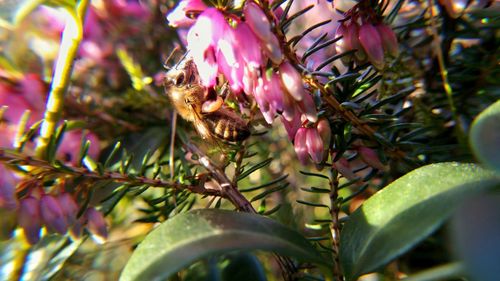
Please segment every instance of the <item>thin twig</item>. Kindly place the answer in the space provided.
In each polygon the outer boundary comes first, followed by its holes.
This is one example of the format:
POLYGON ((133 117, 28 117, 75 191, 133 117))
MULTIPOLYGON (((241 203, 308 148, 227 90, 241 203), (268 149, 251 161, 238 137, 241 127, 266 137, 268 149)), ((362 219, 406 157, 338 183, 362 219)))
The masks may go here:
POLYGON ((62 175, 80 177, 97 180, 110 180, 117 182, 126 183, 130 185, 147 185, 152 187, 171 188, 177 190, 187 190, 199 194, 223 197, 223 193, 219 190, 215 189, 208 189, 201 185, 187 185, 174 182, 165 181, 160 179, 153 179, 141 176, 136 176, 113 172, 106 171, 102 173, 94 172, 84 167, 63 166, 59 167, 55 166, 44 160, 35 158, 11 151, 10 149, 2 148, 0 146, 0 162, 3 162, 8 165, 23 165, 35 167, 42 170, 40 173, 47 175, 58 176, 62 175))
POLYGON ((332 221, 330 225, 330 229, 332 238, 333 264, 333 274, 334 280, 341 281, 343 280, 343 276, 342 271, 340 267, 339 252, 340 232, 340 224, 338 214, 339 216, 340 209, 338 199, 339 182, 338 181, 338 172, 333 168, 331 169, 332 175, 332 179, 330 179, 330 214, 332 221))

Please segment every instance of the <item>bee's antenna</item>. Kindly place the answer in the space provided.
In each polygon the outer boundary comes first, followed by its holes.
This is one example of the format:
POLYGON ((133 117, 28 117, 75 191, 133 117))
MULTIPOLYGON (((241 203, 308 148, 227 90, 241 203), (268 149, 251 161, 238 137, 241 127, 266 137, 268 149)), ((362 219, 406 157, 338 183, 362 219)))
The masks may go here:
POLYGON ((167 71, 171 69, 173 68, 167 65, 167 64, 172 58, 174 54, 180 50, 180 47, 178 46, 176 46, 170 53, 168 57, 165 60, 163 64, 163 66, 167 71))

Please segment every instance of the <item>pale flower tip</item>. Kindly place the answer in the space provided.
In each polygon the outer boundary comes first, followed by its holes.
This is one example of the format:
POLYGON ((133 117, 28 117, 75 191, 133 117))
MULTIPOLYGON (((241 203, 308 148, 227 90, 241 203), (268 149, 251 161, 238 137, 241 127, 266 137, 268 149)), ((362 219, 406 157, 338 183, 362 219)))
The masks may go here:
POLYGON ((378 69, 382 69, 384 66, 384 56, 382 42, 379 34, 376 28, 371 24, 363 24, 359 29, 359 40, 370 62, 378 69))
POLYGON ((95 209, 96 208, 90 207, 92 208, 88 208, 86 213, 87 219, 87 228, 92 235, 92 237, 97 243, 101 244, 105 242, 108 236, 107 228, 105 220, 103 214, 95 209))
POLYGON ((321 163, 323 159, 324 149, 323 142, 319 133, 317 129, 315 128, 307 128, 306 139, 306 144, 308 151, 309 154, 315 163, 321 163))
POLYGON ((279 68, 280 73, 282 82, 284 87, 287 91, 296 101, 300 101, 304 98, 305 92, 303 85, 302 77, 298 71, 287 61, 281 64, 279 68))
POLYGON ((296 153, 299 160, 303 165, 307 165, 308 163, 308 157, 307 136, 307 129, 305 128, 299 128, 296 133, 294 139, 294 148, 296 153))

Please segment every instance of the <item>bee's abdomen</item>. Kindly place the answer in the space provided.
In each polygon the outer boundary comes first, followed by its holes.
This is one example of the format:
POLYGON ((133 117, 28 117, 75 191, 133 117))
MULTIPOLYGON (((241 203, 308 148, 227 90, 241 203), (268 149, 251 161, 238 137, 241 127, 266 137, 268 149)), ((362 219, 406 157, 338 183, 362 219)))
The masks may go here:
POLYGON ((217 111, 206 115, 205 118, 208 128, 215 136, 221 139, 232 142, 242 141, 249 137, 250 133, 249 129, 246 123, 239 117, 226 114, 223 112, 217 111))

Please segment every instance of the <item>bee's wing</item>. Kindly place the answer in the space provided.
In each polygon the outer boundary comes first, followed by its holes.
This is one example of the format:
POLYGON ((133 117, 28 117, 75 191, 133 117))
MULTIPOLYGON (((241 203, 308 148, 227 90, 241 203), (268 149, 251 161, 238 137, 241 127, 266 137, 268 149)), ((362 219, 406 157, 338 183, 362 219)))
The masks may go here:
POLYGON ((193 123, 197 131, 202 137, 204 139, 211 141, 215 140, 214 139, 213 135, 210 130, 206 122, 201 115, 203 113, 198 112, 194 106, 195 105, 190 105, 193 113, 194 119, 193 123))

